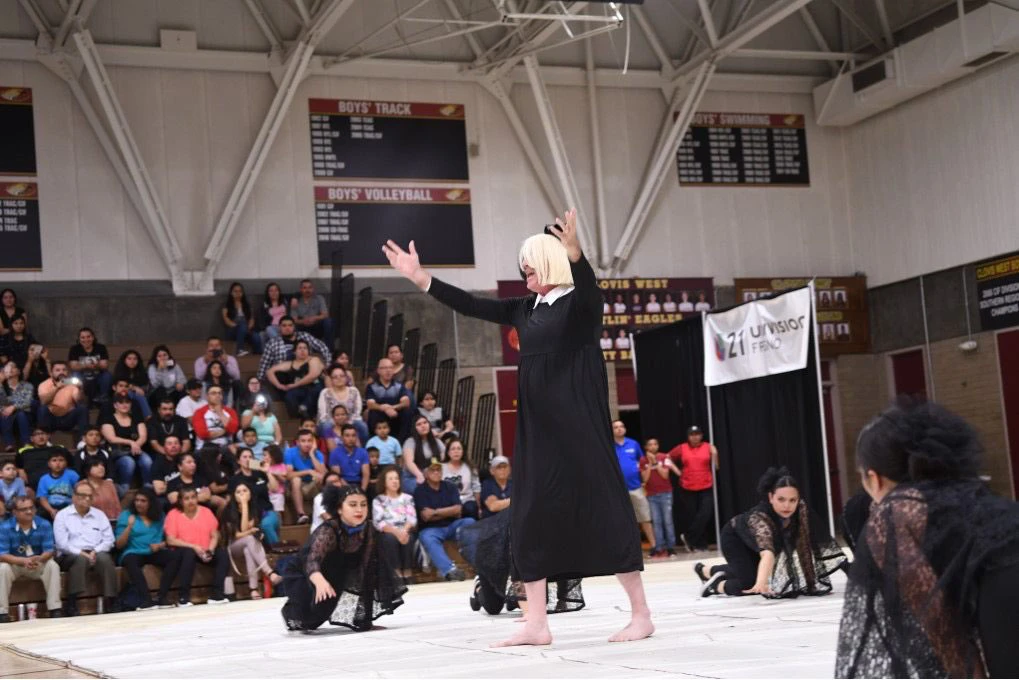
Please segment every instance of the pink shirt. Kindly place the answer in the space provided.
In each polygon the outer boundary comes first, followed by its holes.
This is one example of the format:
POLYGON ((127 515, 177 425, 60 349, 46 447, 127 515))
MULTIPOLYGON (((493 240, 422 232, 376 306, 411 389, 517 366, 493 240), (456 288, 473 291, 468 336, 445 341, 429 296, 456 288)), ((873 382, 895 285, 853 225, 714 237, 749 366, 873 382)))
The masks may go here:
POLYGON ((203 506, 198 506, 198 510, 194 518, 189 518, 176 507, 167 514, 164 525, 166 535, 184 542, 204 547, 208 547, 211 541, 213 532, 218 530, 219 523, 212 511, 203 506))

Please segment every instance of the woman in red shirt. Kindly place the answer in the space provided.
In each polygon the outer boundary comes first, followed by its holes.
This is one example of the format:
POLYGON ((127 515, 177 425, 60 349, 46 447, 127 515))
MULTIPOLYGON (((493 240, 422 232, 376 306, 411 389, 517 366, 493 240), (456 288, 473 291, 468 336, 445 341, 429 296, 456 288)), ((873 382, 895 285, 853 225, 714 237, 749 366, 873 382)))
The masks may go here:
POLYGON ((714 446, 703 439, 703 431, 695 425, 688 428, 688 440, 670 451, 669 456, 681 470, 676 497, 676 529, 682 541, 690 551, 707 550, 710 543, 716 542, 713 526, 714 508, 712 467, 718 468, 718 452, 714 446))

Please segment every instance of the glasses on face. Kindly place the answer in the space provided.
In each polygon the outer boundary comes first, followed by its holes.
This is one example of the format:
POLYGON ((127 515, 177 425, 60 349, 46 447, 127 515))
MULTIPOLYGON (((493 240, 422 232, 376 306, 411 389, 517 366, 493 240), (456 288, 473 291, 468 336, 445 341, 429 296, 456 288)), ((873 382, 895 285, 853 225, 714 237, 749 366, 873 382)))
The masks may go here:
POLYGON ((33 513, 35 510, 34 506, 28 506, 26 507, 14 508, 14 512, 25 513, 33 513))
POLYGON ((83 493, 75 492, 74 495, 79 498, 91 500, 93 498, 93 494, 91 493, 83 493))

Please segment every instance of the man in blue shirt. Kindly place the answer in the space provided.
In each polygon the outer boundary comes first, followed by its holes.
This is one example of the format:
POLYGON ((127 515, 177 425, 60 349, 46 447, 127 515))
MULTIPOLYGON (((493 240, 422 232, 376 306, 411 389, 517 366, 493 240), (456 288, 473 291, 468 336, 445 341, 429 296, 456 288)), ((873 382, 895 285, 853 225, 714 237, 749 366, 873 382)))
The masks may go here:
POLYGON ((316 449, 316 438, 313 430, 301 429, 297 435, 295 447, 288 448, 284 454, 284 463, 287 467, 287 477, 290 481, 292 502, 300 524, 307 524, 311 520, 304 511, 304 501, 313 499, 321 489, 322 481, 327 470, 324 455, 316 449))
POLYGON ((456 539, 459 529, 475 522, 473 518, 461 518, 462 509, 459 491, 456 487, 442 479, 442 463, 433 457, 425 473, 425 483, 417 486, 414 493, 415 504, 418 518, 419 540, 438 571, 448 581, 463 581, 466 577, 465 573, 456 567, 445 552, 443 541, 456 539))
POLYGON ((510 463, 507 457, 500 455, 494 457, 490 463, 490 470, 493 475, 482 483, 480 496, 482 505, 482 519, 492 516, 510 507, 512 488, 512 481, 510 477, 510 463))
POLYGON ((614 420, 612 424, 614 442, 617 456, 635 513, 638 524, 651 545, 655 545, 651 521, 650 508, 643 486, 650 474, 650 468, 640 469, 640 461, 643 456, 643 451, 638 443, 634 440, 626 437, 626 426, 621 420, 614 420))
POLYGON ((12 499, 11 506, 13 518, 0 523, 0 624, 8 621, 9 596, 15 580, 22 578, 41 580, 46 593, 48 616, 53 619, 61 616, 60 569, 54 559, 54 537, 52 525, 44 519, 35 516, 35 505, 29 497, 20 496, 12 499))
POLYGON ((370 463, 366 449, 357 446, 358 438, 356 428, 351 424, 346 424, 341 427, 341 442, 331 453, 329 459, 329 466, 331 470, 340 474, 347 483, 353 485, 359 484, 361 488, 367 490, 370 476, 370 463))
POLYGON ((409 437, 411 426, 411 399, 409 393, 401 383, 393 379, 394 370, 392 361, 385 357, 378 362, 377 369, 378 378, 365 387, 365 404, 368 411, 368 430, 375 433, 375 425, 382 420, 387 420, 394 434, 400 439, 409 437))

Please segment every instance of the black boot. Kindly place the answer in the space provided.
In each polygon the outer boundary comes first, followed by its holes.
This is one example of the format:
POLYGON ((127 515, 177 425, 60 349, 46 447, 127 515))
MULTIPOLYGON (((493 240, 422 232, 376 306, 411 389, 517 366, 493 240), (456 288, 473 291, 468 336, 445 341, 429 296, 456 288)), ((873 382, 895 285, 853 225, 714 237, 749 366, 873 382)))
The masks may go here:
POLYGON ((122 608, 120 603, 119 598, 114 596, 114 597, 104 597, 105 613, 118 613, 122 611, 122 608))
POLYGON ((77 601, 77 596, 69 596, 64 604, 64 614, 68 617, 74 617, 79 615, 79 611, 77 601))

